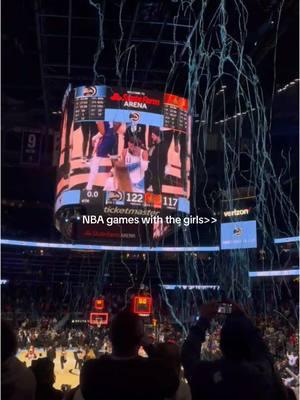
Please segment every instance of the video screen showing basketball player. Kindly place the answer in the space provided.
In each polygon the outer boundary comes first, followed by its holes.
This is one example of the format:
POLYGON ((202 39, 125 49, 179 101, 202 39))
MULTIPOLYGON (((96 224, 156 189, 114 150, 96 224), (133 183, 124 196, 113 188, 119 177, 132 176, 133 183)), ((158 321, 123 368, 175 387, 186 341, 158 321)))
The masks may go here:
POLYGON ((130 122, 126 129, 124 139, 124 148, 128 148, 128 142, 130 137, 133 137, 139 139, 141 148, 146 149, 146 125, 143 125, 138 123, 140 116, 141 115, 137 112, 133 112, 129 114, 130 122))
POLYGON ((73 128, 73 111, 74 95, 70 95, 67 100, 63 114, 61 130, 62 131, 61 144, 61 152, 59 162, 59 166, 60 170, 59 175, 67 179, 70 168, 70 156, 71 150, 70 152, 71 135, 73 128))
POLYGON ((122 160, 128 172, 131 184, 132 192, 143 193, 145 192, 145 181, 144 183, 145 172, 148 167, 148 155, 147 151, 143 149, 140 139, 134 137, 130 137, 128 141, 128 148, 125 148, 122 152, 122 160))
POLYGON ((162 194, 162 187, 164 180, 165 172, 165 168, 167 164, 168 158, 169 142, 164 141, 162 133, 159 128, 155 127, 149 127, 150 134, 151 140, 151 146, 149 150, 149 161, 148 168, 145 174, 145 190, 148 191, 152 185, 152 190, 153 194, 162 194))
POLYGON ((112 161, 113 167, 111 173, 111 177, 108 178, 103 190, 132 192, 139 193, 145 193, 145 181, 144 183, 145 172, 148 167, 148 152, 142 148, 140 140, 134 137, 129 137, 128 142, 128 147, 122 150, 119 160, 115 160, 115 157, 112 157, 112 161))
POLYGON ((86 190, 92 190, 95 181, 100 167, 103 163, 104 159, 109 158, 115 154, 115 151, 117 140, 113 122, 108 122, 107 121, 96 123, 99 130, 97 134, 93 136, 92 140, 93 146, 93 155, 92 159, 90 163, 90 171, 86 188, 86 190))
POLYGON ((93 145, 92 138, 97 135, 98 131, 98 128, 96 122, 85 122, 81 123, 74 123, 74 131, 80 129, 80 130, 82 137, 82 147, 81 145, 82 152, 81 157, 83 162, 87 162, 92 158, 93 152, 93 145))
POLYGON ((172 141, 173 141, 174 145, 174 149, 175 153, 179 154, 180 162, 180 170, 181 184, 185 193, 187 190, 187 157, 188 153, 187 149, 188 145, 186 133, 181 131, 170 129, 164 129, 162 133, 163 134, 162 138, 165 144, 168 152, 170 150, 172 141))

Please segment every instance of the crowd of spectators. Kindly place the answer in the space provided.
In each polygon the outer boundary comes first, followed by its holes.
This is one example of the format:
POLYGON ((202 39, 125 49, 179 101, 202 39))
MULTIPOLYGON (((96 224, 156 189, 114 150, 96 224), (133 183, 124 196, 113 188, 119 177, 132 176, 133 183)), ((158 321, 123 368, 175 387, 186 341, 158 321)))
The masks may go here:
MULTIPOLYGON (((50 288, 46 289, 39 303, 35 301, 40 292, 29 293, 25 287, 14 295, 4 294, 4 316, 10 315, 15 332, 15 341, 1 369, 4 376, 3 390, 8 392, 7 399, 59 399, 88 400, 98 399, 96 386, 101 380, 101 398, 160 399, 172 398, 185 400, 194 399, 294 399, 292 392, 288 393, 286 387, 297 389, 299 373, 299 334, 297 318, 293 309, 286 305, 267 316, 257 315, 250 320, 239 308, 230 315, 219 315, 210 305, 202 305, 199 318, 189 325, 188 337, 166 312, 154 328, 149 318, 145 331, 140 318, 126 311, 118 312, 124 308, 124 296, 109 292, 105 298, 105 306, 110 315, 110 326, 90 326, 86 323, 73 324, 70 307, 63 292, 51 293, 50 288), (64 369, 67 351, 74 353, 74 368, 80 371, 80 387, 66 394, 53 389, 54 377, 54 361, 58 360, 59 368, 64 369), (33 397, 13 397, 12 381, 20 376, 30 376, 27 383, 33 382, 34 392, 33 397), (24 370, 25 366, 15 358, 17 342, 19 350, 25 351, 25 356, 31 367, 24 370), (239 376, 239 384, 233 384, 233 376, 239 376), (253 391, 254 382, 258 383, 258 392, 253 391), (128 391, 130 398, 119 394, 128 391), (18 371, 14 377, 13 369, 18 371)), ((88 315, 93 303, 93 297, 82 297, 80 301, 84 316, 88 315)))
POLYGON ((142 319, 129 311, 121 311, 113 320, 109 331, 105 328, 65 329, 59 332, 54 329, 52 320, 46 327, 27 328, 26 325, 18 328, 17 335, 13 335, 6 322, 2 322, 2 346, 6 351, 2 356, 2 389, 7 399, 74 399, 97 399, 101 390, 101 398, 114 399, 122 398, 135 399, 235 399, 294 399, 294 392, 286 386, 297 386, 298 366, 297 350, 299 337, 296 331, 287 337, 284 345, 279 341, 283 355, 286 350, 285 370, 289 373, 289 380, 285 379, 286 387, 277 372, 280 361, 274 361, 266 342, 274 341, 275 325, 278 329, 276 337, 288 332, 272 320, 259 321, 260 331, 239 308, 221 321, 217 314, 215 303, 210 303, 202 306, 200 318, 190 331, 187 337, 179 337, 176 331, 168 327, 159 332, 160 343, 153 337, 145 334, 142 319), (58 356, 63 367, 66 348, 74 350, 75 367, 80 369, 80 386, 68 392, 64 393, 53 388, 54 378, 54 359, 58 356), (29 370, 15 357, 17 338, 26 337, 27 357, 33 361, 29 370), (45 347, 47 357, 40 358, 35 346, 45 347), (146 352, 147 358, 138 356, 141 348, 146 352), (14 381, 27 378, 20 386, 14 381), (20 391, 27 393, 21 396, 20 391))
MULTIPOLYGON (((17 282, 9 282, 2 286, 1 301, 2 312, 10 315, 15 318, 19 315, 21 319, 26 316, 30 322, 39 321, 42 319, 47 320, 50 318, 58 320, 62 318, 67 314, 73 312, 79 312, 84 313, 89 312, 92 308, 95 297, 94 292, 94 285, 79 287, 78 286, 72 287, 62 282, 48 285, 43 283, 37 284, 31 284, 27 282, 19 281, 17 282)), ((117 313, 125 305, 125 296, 111 290, 106 290, 105 297, 106 311, 113 315, 117 313)), ((128 293, 127 302, 132 294, 128 293)))

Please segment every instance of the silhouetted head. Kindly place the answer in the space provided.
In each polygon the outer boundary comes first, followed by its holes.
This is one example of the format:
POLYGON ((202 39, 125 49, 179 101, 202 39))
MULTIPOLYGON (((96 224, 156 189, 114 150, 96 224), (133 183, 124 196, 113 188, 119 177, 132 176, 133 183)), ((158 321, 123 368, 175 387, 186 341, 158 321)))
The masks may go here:
POLYGON ((9 357, 14 356, 17 352, 17 339, 15 334, 11 326, 7 321, 3 320, 1 322, 1 360, 2 362, 6 361, 9 357))
POLYGON ((141 340, 144 334, 144 329, 143 322, 140 317, 133 313, 129 311, 122 311, 116 315, 112 322, 110 332, 110 337, 112 344, 113 349, 113 353, 120 356, 128 356, 137 355, 141 340))
POLYGON ((35 376, 37 384, 44 385, 53 385, 55 381, 54 367, 54 363, 46 357, 47 358, 41 358, 32 361, 31 369, 35 376))
POLYGON ((179 348, 176 344, 172 343, 158 343, 156 347, 156 356, 160 359, 168 366, 174 369, 177 375, 178 374, 179 376, 180 370, 180 352, 179 348))
POLYGON ((221 331, 220 342, 220 347, 225 358, 239 361, 243 360, 248 361, 252 361, 267 357, 271 359, 271 357, 259 331, 252 322, 252 321, 243 314, 239 313, 232 314, 227 317, 221 331))

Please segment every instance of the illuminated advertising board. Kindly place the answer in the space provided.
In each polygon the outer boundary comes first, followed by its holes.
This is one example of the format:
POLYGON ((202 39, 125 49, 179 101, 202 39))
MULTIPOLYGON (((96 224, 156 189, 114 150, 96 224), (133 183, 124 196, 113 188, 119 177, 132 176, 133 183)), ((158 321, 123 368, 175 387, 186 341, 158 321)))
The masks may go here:
POLYGON ((105 307, 105 300, 103 298, 99 298, 94 301, 94 309, 98 311, 100 311, 104 309, 105 307))
POLYGON ((133 312, 136 314, 143 316, 148 316, 151 314, 152 310, 152 297, 148 296, 135 296, 133 299, 133 312))
MULTIPOLYGON (((125 216, 166 215, 173 213, 181 213, 188 214, 190 210, 190 159, 191 119, 188 113, 188 100, 171 94, 145 90, 130 90, 101 86, 80 86, 68 92, 65 100, 61 128, 61 146, 57 180, 56 203, 55 208, 56 214, 62 207, 81 205, 90 213, 108 216, 125 216)), ((82 225, 77 228, 82 236, 88 235, 118 239, 119 227, 110 227, 101 232, 92 225, 82 225)), ((138 230, 128 227, 128 236, 134 240, 138 230)))
POLYGON ((257 225, 255 220, 256 216, 256 196, 246 196, 244 197, 235 198, 230 201, 222 201, 221 210, 221 249, 223 250, 246 249, 257 248, 257 225))
POLYGON ((236 199, 234 198, 230 201, 224 200, 221 204, 221 221, 227 222, 239 220, 245 221, 248 220, 254 220, 256 217, 256 197, 254 196, 248 197, 241 197, 236 199))
POLYGON ((237 222, 225 223, 221 223, 221 249, 223 250, 236 249, 257 248, 257 240, 256 221, 235 221, 237 222))

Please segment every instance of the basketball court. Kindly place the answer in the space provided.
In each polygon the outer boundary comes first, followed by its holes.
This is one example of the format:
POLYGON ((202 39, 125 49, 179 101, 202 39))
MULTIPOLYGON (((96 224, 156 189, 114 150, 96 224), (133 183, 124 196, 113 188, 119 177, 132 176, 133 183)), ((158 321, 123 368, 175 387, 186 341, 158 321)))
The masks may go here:
MULTIPOLYGON (((75 360, 73 351, 67 350, 66 353, 66 357, 67 361, 64 365, 64 369, 61 368, 60 361, 60 351, 57 351, 57 356, 54 361, 55 367, 55 374, 56 380, 54 386, 55 388, 60 389, 63 384, 69 385, 73 388, 79 384, 79 369, 74 369, 75 364, 75 360)), ((18 352, 18 358, 23 362, 25 361, 28 368, 31 364, 31 360, 29 360, 25 357, 27 350, 18 352)), ((36 349, 36 353, 38 354, 38 358, 46 357, 46 352, 36 349)))

